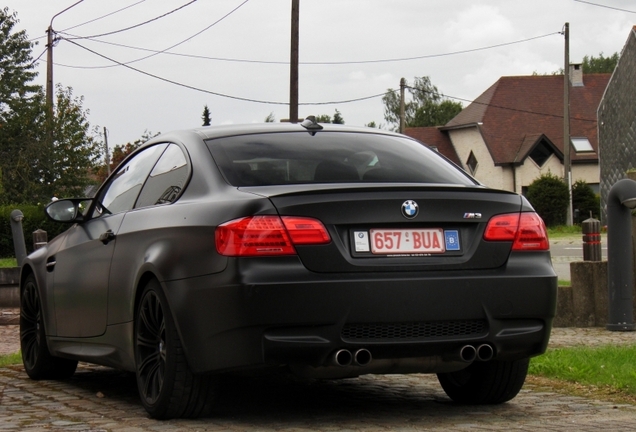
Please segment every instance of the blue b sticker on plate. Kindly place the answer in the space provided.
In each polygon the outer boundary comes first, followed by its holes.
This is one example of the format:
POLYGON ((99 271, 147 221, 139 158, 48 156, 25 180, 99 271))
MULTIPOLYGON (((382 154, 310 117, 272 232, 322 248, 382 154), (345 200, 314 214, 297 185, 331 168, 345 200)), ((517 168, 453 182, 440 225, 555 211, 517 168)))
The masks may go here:
POLYGON ((445 236, 446 250, 449 251, 460 251, 460 246, 459 235, 457 230, 447 230, 444 232, 445 236))

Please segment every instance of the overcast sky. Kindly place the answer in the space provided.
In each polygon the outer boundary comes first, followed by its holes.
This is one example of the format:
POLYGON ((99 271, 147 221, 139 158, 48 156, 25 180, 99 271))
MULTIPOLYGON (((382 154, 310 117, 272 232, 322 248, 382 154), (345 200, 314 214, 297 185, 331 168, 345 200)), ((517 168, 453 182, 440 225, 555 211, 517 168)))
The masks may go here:
MULTIPOLYGON (((636 20, 635 0, 600 0, 590 2, 563 0, 300 0, 300 29, 299 116, 333 114, 337 108, 348 125, 385 124, 381 96, 355 102, 346 101, 382 94, 389 88, 398 89, 401 76, 412 82, 415 76, 429 76, 440 91, 467 104, 503 76, 550 73, 564 66, 564 37, 560 34, 566 22, 570 23, 570 62, 580 62, 584 55, 620 53, 636 20)), ((204 104, 211 110, 212 124, 262 122, 271 111, 278 120, 288 117, 291 0, 197 0, 135 0, 85 0, 53 19, 53 27, 64 38, 85 37, 89 39, 60 40, 54 50, 54 82, 72 87, 76 96, 83 96, 91 125, 108 128, 110 146, 138 139, 145 131, 162 132, 200 126, 204 104), (188 40, 162 54, 134 61, 179 43, 188 40), (182 9, 158 18, 186 4, 182 9), (112 62, 128 63, 129 68, 112 62), (277 103, 249 102, 240 99, 277 103), (156 77, 190 87, 183 87, 156 77)), ((4 4, 18 13, 18 29, 25 29, 31 39, 40 38, 32 54, 35 59, 46 49, 45 31, 52 17, 78 0, 5 0, 4 4)), ((46 55, 38 63, 38 83, 45 85, 46 55)))

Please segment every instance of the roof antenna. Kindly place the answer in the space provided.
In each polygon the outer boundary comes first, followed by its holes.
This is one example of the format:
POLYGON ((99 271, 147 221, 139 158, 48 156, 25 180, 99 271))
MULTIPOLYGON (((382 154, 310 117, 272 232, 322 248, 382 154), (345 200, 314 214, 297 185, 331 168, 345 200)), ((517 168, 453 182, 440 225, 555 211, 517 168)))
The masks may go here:
POLYGON ((312 136, 314 136, 316 132, 323 129, 323 125, 322 127, 316 120, 316 116, 310 115, 305 118, 305 119, 301 124, 301 126, 305 127, 312 136))

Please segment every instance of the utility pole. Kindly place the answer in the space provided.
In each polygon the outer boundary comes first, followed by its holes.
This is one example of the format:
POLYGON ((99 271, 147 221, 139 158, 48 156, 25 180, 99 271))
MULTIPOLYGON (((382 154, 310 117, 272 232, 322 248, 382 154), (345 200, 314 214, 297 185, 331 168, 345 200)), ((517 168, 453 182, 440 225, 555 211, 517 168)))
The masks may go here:
POLYGON ((289 118, 291 123, 298 123, 298 82, 299 76, 298 72, 299 58, 299 0, 292 0, 291 33, 291 48, 290 71, 290 99, 289 118))
POLYGON ((564 180, 568 188, 568 205, 566 219, 566 225, 570 226, 573 225, 572 191, 571 168, 570 141, 570 104, 569 100, 570 84, 569 35, 569 23, 566 22, 564 28, 565 43, 564 74, 564 105, 563 128, 564 169, 564 180))
POLYGON ((110 158, 108 143, 107 134, 107 128, 103 127, 104 134, 105 154, 105 164, 106 162, 108 177, 111 173, 110 158))
POLYGON ((47 107, 52 118, 53 110, 53 38, 52 19, 51 24, 47 30, 47 68, 46 91, 46 99, 47 107))
POLYGON ((404 135, 405 129, 405 92, 406 82, 405 78, 401 78, 400 83, 400 117, 399 132, 404 135))
POLYGON ((51 19, 50 24, 47 30, 47 66, 46 95, 46 99, 52 114, 53 108, 53 47, 54 43, 53 30, 53 20, 58 16, 84 1, 85 0, 80 0, 63 10, 54 15, 51 19))

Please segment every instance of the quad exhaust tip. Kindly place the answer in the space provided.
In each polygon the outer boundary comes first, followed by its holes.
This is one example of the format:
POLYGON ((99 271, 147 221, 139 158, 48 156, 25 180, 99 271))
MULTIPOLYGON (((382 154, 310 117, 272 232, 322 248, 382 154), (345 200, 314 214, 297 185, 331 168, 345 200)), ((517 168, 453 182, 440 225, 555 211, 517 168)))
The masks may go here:
POLYGON ((471 345, 466 345, 461 348, 459 354, 462 361, 470 363, 476 360, 481 361, 487 361, 491 360, 494 356, 494 350, 492 346, 488 344, 481 344, 476 348, 471 345))
POLYGON ((372 355, 369 350, 365 349, 358 349, 353 353, 346 349, 339 349, 332 354, 332 363, 339 366, 344 367, 352 365, 364 367, 371 363, 372 359, 372 355))

